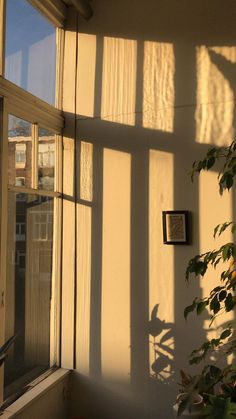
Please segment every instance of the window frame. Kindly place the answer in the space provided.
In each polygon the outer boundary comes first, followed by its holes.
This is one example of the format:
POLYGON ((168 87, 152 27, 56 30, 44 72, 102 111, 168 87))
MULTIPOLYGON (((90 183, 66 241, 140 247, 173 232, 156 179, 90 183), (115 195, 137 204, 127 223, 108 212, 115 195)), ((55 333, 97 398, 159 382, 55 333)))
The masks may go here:
MULTIPOLYGON (((56 28, 56 47, 57 51, 56 66, 56 98, 55 107, 47 103, 4 78, 5 13, 6 7, 6 0, 0 0, 0 97, 0 156, 1 160, 0 177, 0 345, 4 342, 5 330, 5 301, 7 261, 7 221, 8 207, 7 200, 8 192, 29 193, 53 197, 54 201, 53 234, 53 264, 51 291, 50 338, 50 365, 60 365, 60 329, 61 317, 60 313, 61 291, 61 247, 62 225, 62 133, 64 125, 64 119, 62 115, 62 90, 64 43, 64 31, 62 27, 62 22, 50 18, 53 14, 51 8, 45 15, 56 28), (32 187, 8 186, 8 118, 10 114, 30 122, 33 128, 32 139, 33 143, 32 164, 32 187), (37 189, 38 161, 37 149, 38 145, 38 126, 45 128, 55 133, 55 154, 54 191, 48 191, 41 189, 37 189)), ((0 368, 0 405, 3 400, 4 368, 0 368)), ((37 1, 27 1, 37 8, 37 1)), ((63 4, 58 0, 53 0, 54 3, 63 4)), ((46 12, 48 0, 44 6, 46 12)))

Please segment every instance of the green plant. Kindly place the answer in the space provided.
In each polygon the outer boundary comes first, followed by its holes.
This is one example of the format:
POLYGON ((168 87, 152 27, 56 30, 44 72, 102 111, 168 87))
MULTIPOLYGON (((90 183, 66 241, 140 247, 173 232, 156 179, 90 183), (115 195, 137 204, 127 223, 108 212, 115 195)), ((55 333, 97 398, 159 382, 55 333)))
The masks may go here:
MULTIPOLYGON (((199 394, 203 397, 203 401, 206 406, 212 403, 212 397, 223 399, 230 399, 233 404, 236 400, 236 367, 228 366, 222 369, 214 365, 206 364, 199 375, 192 376, 181 371, 181 375, 180 392, 184 394, 178 406, 178 417, 182 414, 186 408, 191 407, 196 396, 199 394)), ((227 414, 228 410, 232 406, 226 403, 225 411, 227 414)), ((209 418, 213 419, 215 416, 209 416, 209 418)), ((223 419, 224 415, 220 418, 223 419)), ((203 412, 207 412, 204 409, 203 412)))
POLYGON ((218 396, 210 396, 209 399, 209 403, 203 408, 202 413, 203 417, 211 419, 234 419, 236 416, 236 404, 231 402, 231 399, 218 396))
MULTIPOLYGON (((227 360, 228 354, 236 354, 235 322, 232 321, 225 324, 223 329, 216 338, 204 341, 201 346, 193 351, 190 356, 190 364, 197 364, 202 361, 209 355, 220 356, 224 360, 225 368, 220 368, 215 365, 210 363, 205 365, 201 373, 197 376, 192 378, 189 383, 186 398, 179 404, 178 416, 182 413, 188 404, 191 403, 192 395, 197 392, 203 395, 205 406, 202 412, 203 417, 211 419, 228 419, 236 417, 236 369, 235 365, 227 366, 227 360)), ((185 308, 184 315, 186 320, 190 313, 195 311, 197 315, 201 315, 205 310, 210 315, 209 324, 210 326, 219 315, 233 311, 236 305, 236 246, 234 241, 223 244, 221 247, 202 254, 197 255, 189 261, 186 271, 186 281, 189 281, 191 276, 198 278, 204 277, 209 268, 216 268, 218 264, 222 264, 223 268, 216 281, 216 285, 205 298, 201 298, 196 297, 190 305, 185 308)), ((218 177, 219 187, 219 193, 222 195, 226 190, 230 190, 233 186, 236 173, 236 140, 228 147, 224 147, 218 148, 214 147, 210 148, 203 160, 195 161, 192 166, 191 175, 193 181, 194 176, 204 170, 210 170, 215 164, 220 165, 218 177)), ((236 222, 232 221, 227 221, 216 226, 213 233, 214 237, 219 236, 227 229, 231 230, 233 236, 236 232, 236 222)))
POLYGON ((181 396, 178 402, 178 416, 180 416, 187 408, 191 409, 191 407, 199 394, 201 394, 206 391, 204 376, 200 374, 200 375, 191 376, 190 374, 186 374, 182 369, 180 372, 181 379, 181 383, 179 383, 180 387, 180 394, 181 396))

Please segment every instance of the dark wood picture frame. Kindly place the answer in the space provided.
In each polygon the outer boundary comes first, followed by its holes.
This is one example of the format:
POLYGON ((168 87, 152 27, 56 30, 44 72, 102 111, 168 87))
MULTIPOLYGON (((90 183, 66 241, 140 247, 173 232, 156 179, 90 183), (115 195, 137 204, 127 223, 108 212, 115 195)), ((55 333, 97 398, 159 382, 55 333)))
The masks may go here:
POLYGON ((176 211, 162 211, 163 229, 163 240, 164 244, 181 245, 185 245, 190 243, 190 230, 189 226, 190 220, 190 212, 186 210, 180 210, 176 211))

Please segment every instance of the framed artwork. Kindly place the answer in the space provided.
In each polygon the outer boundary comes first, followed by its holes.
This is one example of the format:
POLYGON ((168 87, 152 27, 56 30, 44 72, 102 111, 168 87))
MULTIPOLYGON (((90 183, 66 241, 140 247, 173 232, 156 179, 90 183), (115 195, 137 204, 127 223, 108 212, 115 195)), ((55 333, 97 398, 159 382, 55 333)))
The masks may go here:
POLYGON ((163 240, 164 244, 189 244, 189 221, 190 215, 189 211, 182 211, 162 211, 163 223, 163 240))

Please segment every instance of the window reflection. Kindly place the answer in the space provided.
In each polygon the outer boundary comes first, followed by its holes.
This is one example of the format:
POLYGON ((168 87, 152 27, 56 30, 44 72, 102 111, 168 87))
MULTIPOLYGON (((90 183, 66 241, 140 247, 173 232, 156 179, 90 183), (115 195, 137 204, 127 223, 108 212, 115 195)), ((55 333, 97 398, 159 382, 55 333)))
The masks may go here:
POLYGON ((39 128, 38 154, 38 185, 39 189, 51 190, 52 192, 54 189, 54 178, 55 156, 55 134, 43 128, 39 128))
POLYGON ((5 77, 12 82, 49 103, 54 105, 55 101, 55 85, 56 63, 56 45, 55 28, 36 10, 25 0, 6 0, 6 32, 5 77))
POLYGON ((9 118, 8 143, 8 167, 9 185, 23 187, 21 186, 31 187, 32 169, 32 145, 31 128, 31 124, 27 121, 23 120, 12 115, 10 115, 9 118))
POLYGON ((29 382, 37 375, 49 367, 50 361, 50 308, 52 264, 53 214, 53 199, 47 197, 23 194, 17 194, 10 191, 8 199, 9 218, 8 227, 8 246, 6 300, 6 339, 13 334, 18 334, 14 347, 10 353, 5 365, 5 398, 14 391, 16 380, 21 379, 20 384, 29 382))
POLYGON ((26 144, 23 144, 17 143, 15 147, 15 167, 18 168, 25 168, 26 162, 26 144))

